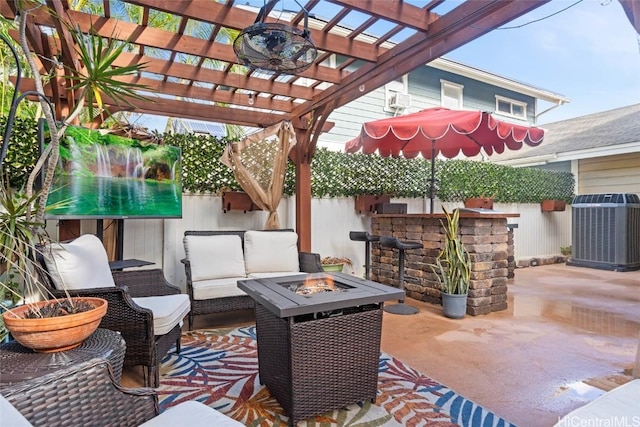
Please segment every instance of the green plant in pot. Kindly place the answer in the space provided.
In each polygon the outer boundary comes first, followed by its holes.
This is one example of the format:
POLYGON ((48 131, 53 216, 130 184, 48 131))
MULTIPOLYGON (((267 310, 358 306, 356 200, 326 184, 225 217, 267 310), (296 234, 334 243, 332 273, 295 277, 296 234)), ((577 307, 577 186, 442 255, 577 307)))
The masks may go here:
POLYGON ((342 272, 345 264, 351 266, 352 266, 352 262, 349 258, 343 257, 338 257, 329 256, 321 258, 321 264, 324 271, 329 272, 342 272))
POLYGON ((451 214, 443 207, 447 224, 441 221, 445 234, 444 246, 436 259, 436 264, 431 266, 439 281, 440 285, 444 316, 452 318, 462 318, 466 313, 467 299, 470 281, 471 263, 471 257, 461 240, 459 234, 459 210, 455 210, 451 214))
MULTIPOLYGON (((66 120, 60 124, 54 118, 54 109, 43 94, 43 79, 27 43, 26 29, 29 13, 35 9, 20 10, 18 21, 19 42, 25 58, 34 77, 36 91, 19 95, 15 90, 4 133, 1 152, 0 175, 4 174, 2 166, 9 142, 13 123, 19 103, 29 94, 38 96, 50 131, 51 139, 34 166, 23 189, 16 190, 9 187, 9 179, 2 178, 0 200, 0 283, 3 295, 11 294, 11 299, 19 301, 19 306, 9 308, 2 306, 4 326, 18 342, 37 351, 59 351, 77 346, 97 328, 107 309, 107 301, 99 298, 71 298, 68 293, 65 299, 34 301, 39 293, 47 299, 45 287, 40 285, 36 269, 40 268, 36 259, 38 248, 49 241, 44 225, 45 210, 60 206, 46 206, 59 153, 59 143, 68 125, 87 110, 89 119, 107 110, 101 101, 105 94, 114 100, 128 103, 127 98, 142 98, 133 90, 145 88, 141 85, 119 81, 121 77, 137 73, 143 68, 142 64, 113 68, 112 64, 125 49, 125 44, 118 44, 93 34, 85 35, 67 23, 63 24, 70 30, 76 45, 76 53, 81 66, 77 69, 69 69, 69 85, 79 94, 79 98, 66 120), (42 170, 44 178, 41 189, 36 190, 36 180, 42 170), (14 280, 17 276, 17 289, 14 280)), ((10 47, 17 65, 17 88, 21 77, 20 58, 3 34, 2 40, 10 47)), ((18 7, 24 7, 29 3, 19 2, 18 7)), ((37 2, 35 8, 45 7, 37 2)), ((59 19, 52 13, 52 19, 59 19)))

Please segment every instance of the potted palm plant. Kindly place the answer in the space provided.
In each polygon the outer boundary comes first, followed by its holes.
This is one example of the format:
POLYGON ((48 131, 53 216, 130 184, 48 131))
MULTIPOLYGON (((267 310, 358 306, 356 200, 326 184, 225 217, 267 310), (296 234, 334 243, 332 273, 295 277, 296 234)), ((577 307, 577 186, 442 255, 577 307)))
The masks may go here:
POLYGON ((468 291, 470 282, 471 260, 469 253, 460 239, 459 232, 459 210, 454 210, 451 214, 443 207, 447 224, 441 221, 445 234, 444 246, 436 259, 436 264, 431 266, 439 281, 442 299, 443 312, 446 317, 457 319, 463 317, 466 313, 468 291))
POLYGON ((26 301, 41 294, 48 298, 46 288, 40 286, 37 278, 35 257, 39 246, 49 239, 43 225, 29 218, 30 209, 40 195, 37 191, 33 196, 27 198, 23 191, 10 189, 3 179, 0 185, 0 285, 3 295, 8 295, 11 300, 23 304, 3 306, 3 324, 16 340, 26 347, 39 351, 63 350, 77 346, 97 328, 107 309, 107 301, 96 298, 71 298, 37 301, 26 301), (17 283, 22 283, 22 294, 19 290, 17 283))
MULTIPOLYGON (((54 119, 53 108, 43 94, 43 79, 29 49, 26 34, 26 29, 29 11, 23 9, 19 15, 19 43, 33 75, 37 91, 30 93, 39 97, 51 133, 51 141, 43 151, 30 174, 25 186, 22 190, 9 189, 8 180, 2 180, 0 194, 0 284, 3 295, 10 294, 13 300, 21 300, 23 304, 7 309, 3 314, 4 325, 18 342, 37 351, 56 351, 76 347, 97 328, 107 309, 107 301, 99 298, 79 299, 68 296, 62 300, 26 301, 27 296, 42 293, 44 287, 39 286, 36 257, 38 247, 48 240, 44 225, 44 215, 59 151, 59 143, 68 125, 84 111, 88 110, 88 116, 93 119, 95 110, 105 111, 101 102, 106 93, 112 100, 127 102, 127 97, 142 98, 134 91, 145 87, 134 83, 121 82, 120 77, 140 72, 144 64, 112 68, 113 63, 125 48, 125 44, 118 44, 93 34, 85 35, 68 25, 77 47, 77 56, 82 66, 78 69, 70 70, 69 87, 77 91, 80 99, 65 121, 60 124, 54 119), (35 190, 36 178, 43 169, 44 179, 41 190, 35 190), (23 291, 21 296, 17 291, 12 278, 16 275, 20 280, 23 291), (69 339, 77 331, 79 338, 69 339), (48 337, 52 330, 55 336, 48 337)), ((4 132, 0 161, 4 160, 18 104, 24 99, 25 94, 17 96, 17 83, 4 132)), ((18 71, 18 83, 21 76, 20 60, 8 39, 2 36, 14 55, 18 71)))

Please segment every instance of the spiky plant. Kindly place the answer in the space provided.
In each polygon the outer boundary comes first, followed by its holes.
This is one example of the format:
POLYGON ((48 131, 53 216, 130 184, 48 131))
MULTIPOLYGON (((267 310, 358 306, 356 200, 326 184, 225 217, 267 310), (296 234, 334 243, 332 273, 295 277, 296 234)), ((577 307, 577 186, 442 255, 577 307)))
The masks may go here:
MULTIPOLYGON (((66 76, 79 98, 66 120, 60 123, 55 120, 52 106, 46 101, 43 80, 28 43, 26 28, 31 13, 38 8, 44 7, 44 3, 23 0, 16 3, 20 11, 18 18, 19 43, 34 78, 36 89, 34 93, 40 95, 40 101, 50 131, 51 141, 43 151, 30 174, 23 190, 12 190, 3 178, 0 187, 0 282, 3 291, 10 291, 13 296, 23 297, 41 289, 35 269, 38 265, 35 259, 38 245, 48 239, 44 226, 45 209, 54 207, 46 205, 59 155, 59 143, 68 125, 80 115, 86 105, 92 118, 95 110, 103 111, 103 97, 107 96, 117 103, 129 103, 128 99, 144 99, 135 91, 146 88, 141 85, 119 81, 119 77, 135 74, 142 70, 144 64, 121 67, 113 67, 114 61, 124 51, 126 44, 117 41, 114 37, 105 39, 97 35, 93 28, 87 36, 66 22, 74 39, 80 64, 79 69, 68 70, 70 75, 66 76), (16 295, 16 291, 7 287, 9 275, 18 277, 25 287, 24 295, 16 295), (43 169, 44 178, 41 190, 36 190, 36 180, 43 169)), ((11 126, 7 123, 5 135, 11 133, 11 126)), ((12 103, 11 109, 17 109, 17 103, 12 103)), ((61 19, 52 13, 52 19, 61 19)))
POLYGON ((441 291, 450 294, 467 294, 469 289, 471 266, 471 259, 469 253, 460 239, 459 234, 459 209, 454 210, 451 214, 443 207, 447 223, 440 221, 442 226, 445 231, 445 239, 444 246, 436 259, 436 265, 431 267, 434 272, 437 276, 440 284, 441 291))

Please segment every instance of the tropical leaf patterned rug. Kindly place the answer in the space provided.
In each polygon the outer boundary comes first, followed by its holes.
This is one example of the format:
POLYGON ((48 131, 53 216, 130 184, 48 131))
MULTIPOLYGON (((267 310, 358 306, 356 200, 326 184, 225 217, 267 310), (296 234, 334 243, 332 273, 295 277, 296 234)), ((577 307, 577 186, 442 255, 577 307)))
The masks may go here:
MULTIPOLYGON (((177 356, 173 351, 162 361, 159 394, 161 410, 188 400, 200 401, 239 421, 248 426, 286 426, 288 419, 279 404, 270 394, 267 388, 259 383, 255 326, 226 330, 209 330, 195 331, 183 334, 181 354, 177 356)), ((379 364, 378 393, 376 403, 364 402, 298 422, 298 426, 315 427, 351 426, 356 427, 393 426, 452 426, 505 427, 511 424, 457 393, 387 354, 381 353, 379 364)))

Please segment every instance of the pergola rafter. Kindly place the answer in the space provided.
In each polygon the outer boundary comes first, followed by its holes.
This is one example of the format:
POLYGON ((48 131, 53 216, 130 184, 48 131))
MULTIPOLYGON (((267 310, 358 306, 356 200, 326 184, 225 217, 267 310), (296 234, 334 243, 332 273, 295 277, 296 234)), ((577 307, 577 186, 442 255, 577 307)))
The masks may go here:
MULTIPOLYGON (((332 111, 490 31, 544 4, 549 0, 468 0, 454 8, 445 0, 307 0, 302 4, 311 13, 309 27, 311 38, 319 50, 316 62, 307 70, 295 76, 280 76, 250 70, 238 63, 228 34, 236 33, 255 22, 259 9, 244 7, 244 0, 121 0, 131 6, 141 8, 140 22, 131 22, 118 14, 113 0, 102 0, 102 15, 70 9, 68 0, 46 0, 46 6, 33 11, 27 34, 34 53, 43 58, 59 58, 70 69, 78 68, 73 37, 59 16, 86 33, 92 28, 102 37, 113 37, 131 44, 132 49, 118 58, 115 67, 144 62, 147 66, 140 75, 130 80, 149 86, 149 101, 131 100, 137 112, 257 127, 266 127, 283 120, 290 120, 297 129, 298 144, 290 156, 296 164, 296 225, 302 251, 311 249, 310 226, 310 165, 320 133, 332 126, 327 120, 332 111), (167 13, 177 16, 176 29, 153 27, 153 15, 167 13), (187 32, 191 21, 211 26, 212 33, 204 38, 187 32), (351 11, 361 15, 359 22, 352 23, 351 11), (189 65, 181 61, 185 55, 193 59, 189 65), (325 17, 328 6, 334 12, 325 17)), ((46 90, 58 108, 58 114, 64 115, 64 106, 76 102, 60 79, 53 79, 55 87, 46 90)), ((274 9, 264 20, 300 27, 304 18, 302 11, 290 13, 278 12, 274 9)), ((16 13, 14 0, 0 0, 0 10, 6 18, 13 19, 16 13)), ((22 90, 32 89, 33 81, 24 78, 22 90)), ((129 107, 108 105, 111 112, 129 107)), ((42 61, 46 72, 53 66, 42 61)))

